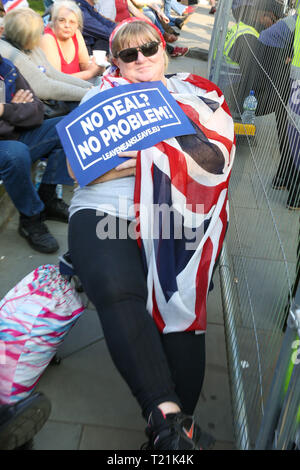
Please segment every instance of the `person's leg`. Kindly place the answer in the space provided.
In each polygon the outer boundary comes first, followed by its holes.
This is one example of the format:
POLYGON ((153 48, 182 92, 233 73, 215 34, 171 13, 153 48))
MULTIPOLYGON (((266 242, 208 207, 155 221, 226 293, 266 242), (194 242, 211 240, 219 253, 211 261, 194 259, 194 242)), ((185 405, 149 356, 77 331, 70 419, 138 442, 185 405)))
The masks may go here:
POLYGON ((144 7, 143 10, 143 12, 150 20, 161 32, 163 34, 165 32, 160 22, 157 17, 156 13, 149 7, 144 7))
POLYGON ((288 185, 289 193, 287 201, 287 208, 292 210, 296 210, 300 209, 300 151, 299 153, 300 145, 300 133, 297 127, 293 125, 292 126, 289 121, 288 126, 288 130, 289 146, 292 163, 290 169, 288 185))
POLYGON ((171 14, 171 8, 174 9, 173 7, 177 8, 179 10, 180 14, 179 12, 180 16, 186 8, 184 6, 177 3, 177 1, 171 0, 165 0, 164 5, 164 11, 165 15, 169 18, 170 22, 170 26, 175 26, 176 24, 175 19, 171 14), (178 4, 178 8, 177 7, 178 4))
POLYGON ((287 208, 291 210, 299 210, 300 208, 300 169, 295 166, 297 165, 293 164, 293 170, 291 171, 291 175, 289 183, 289 192, 287 202, 287 208))
POLYGON ((21 142, 15 141, 0 141, 0 179, 2 179, 6 190, 11 199, 18 211, 29 217, 39 214, 44 209, 44 205, 37 193, 33 185, 31 177, 31 170, 32 162, 29 150, 27 146, 21 142))
POLYGON ((175 391, 168 362, 163 347, 161 337, 153 320, 146 309, 147 285, 140 252, 135 239, 126 236, 128 225, 127 221, 120 221, 123 238, 119 238, 118 230, 114 239, 99 239, 99 221, 102 226, 102 233, 106 222, 106 230, 110 227, 113 233, 115 217, 96 217, 96 210, 81 210, 72 215, 69 225, 69 248, 73 265, 86 293, 97 309, 102 325, 106 342, 112 358, 119 372, 123 377, 142 408, 143 415, 148 421, 146 434, 149 440, 147 448, 153 450, 190 450, 210 447, 214 441, 212 437, 201 430, 192 417, 181 412, 181 403, 175 391))
MULTIPOLYGON (((205 370, 205 334, 195 334, 195 332, 178 332, 178 333, 161 334, 164 351, 170 368, 173 381, 175 384, 175 391, 180 400, 181 406, 181 413, 173 416, 173 427, 179 422, 186 434, 189 430, 193 435, 193 440, 197 449, 211 449, 215 442, 215 438, 207 432, 203 431, 199 425, 190 417, 194 414, 197 403, 199 399, 203 383, 205 370)), ((161 438, 160 445, 161 449, 166 449, 169 443, 167 438, 166 447, 160 434, 159 436, 156 429, 160 426, 164 427, 165 423, 158 410, 155 410, 150 417, 148 428, 148 433, 150 442, 156 442, 156 446, 161 438)))
POLYGON ((216 1, 214 0, 210 0, 210 2, 211 8, 209 12, 210 14, 214 14, 216 11, 216 1))
POLYGON ((181 16, 184 12, 186 10, 186 6, 181 4, 176 1, 178 0, 165 0, 164 10, 166 15, 169 17, 171 14, 171 9, 175 11, 177 14, 181 16))
POLYGON ((19 226, 18 230, 20 235, 26 239, 32 248, 43 253, 52 253, 58 250, 59 246, 56 240, 49 232, 42 219, 42 213, 44 209, 44 204, 33 185, 31 178, 31 171, 32 159, 28 146, 21 142, 17 141, 0 141, 0 177, 3 181, 7 192, 20 214, 19 226))
MULTIPOLYGON (((95 210, 81 210, 72 216, 69 223, 69 249, 73 265, 87 295, 95 306, 99 315, 107 344, 114 363, 140 405, 144 416, 147 419, 154 408, 162 403, 167 402, 175 403, 179 411, 180 403, 175 392, 168 365, 163 349, 159 333, 153 320, 146 309, 147 290, 146 279, 138 246, 136 240, 125 237, 121 239, 98 239, 97 234, 97 223, 103 223, 106 216, 100 219, 95 210)), ((122 225, 123 233, 127 233, 127 221, 117 219, 122 225)), ((109 224, 114 224, 116 219, 111 216, 109 224)))
POLYGON ((42 125, 30 130, 21 133, 19 140, 27 145, 29 149, 32 163, 43 157, 47 157, 47 164, 39 190, 39 194, 45 205, 45 209, 43 216, 47 219, 56 220, 68 223, 68 206, 64 201, 56 197, 56 184, 73 185, 73 181, 68 174, 66 162, 66 157, 56 130, 56 126, 63 117, 58 117, 45 120, 42 125))
POLYGON ((170 31, 172 30, 171 26, 166 24, 166 29, 168 26, 171 28, 169 32, 165 31, 164 27, 163 26, 155 12, 150 8, 148 7, 143 7, 143 12, 150 20, 160 31, 164 37, 164 38, 167 43, 169 42, 171 43, 176 41, 177 40, 177 36, 172 32, 170 31))
POLYGON ((289 144, 288 127, 288 118, 286 108, 279 103, 275 109, 275 113, 277 132, 279 145, 280 157, 280 161, 277 169, 276 174, 272 182, 272 187, 275 189, 280 189, 289 188, 290 179, 292 178, 293 161, 289 144))
MULTIPOLYGON (((172 0, 164 0, 164 11, 165 15, 169 17, 171 13, 171 6, 172 0)), ((182 7, 181 4, 180 6, 182 7)), ((177 4, 177 1, 176 2, 177 4)))
POLYGON ((165 353, 167 357, 173 380, 175 384, 175 390, 182 404, 182 411, 187 414, 192 415, 194 411, 200 395, 203 383, 205 371, 205 334, 196 334, 193 332, 180 332, 176 333, 171 333, 162 335, 162 341, 165 353))
POLYGON ((39 126, 21 133, 18 140, 26 144, 29 149, 32 161, 32 163, 43 157, 47 157, 47 166, 43 178, 42 183, 49 184, 60 184, 73 185, 73 181, 70 177, 67 170, 66 159, 59 137, 56 130, 56 126, 63 117, 56 117, 58 118, 47 119, 39 126))

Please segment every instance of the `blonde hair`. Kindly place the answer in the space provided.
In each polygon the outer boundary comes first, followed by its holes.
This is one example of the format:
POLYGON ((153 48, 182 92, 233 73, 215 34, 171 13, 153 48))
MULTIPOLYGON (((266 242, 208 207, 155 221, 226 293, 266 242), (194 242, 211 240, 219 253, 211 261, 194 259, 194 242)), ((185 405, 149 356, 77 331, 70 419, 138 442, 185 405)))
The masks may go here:
POLYGON ((39 44, 40 38, 43 32, 44 26, 41 16, 33 10, 29 8, 16 8, 7 13, 4 18, 4 33, 6 39, 21 50, 31 50, 39 44))
MULTIPOLYGON (((128 47, 139 38, 143 40, 144 42, 157 41, 161 43, 161 38, 158 32, 149 24, 143 21, 133 21, 121 27, 119 31, 118 30, 112 40, 111 49, 111 54, 110 61, 113 57, 117 57, 119 52, 124 49, 128 47)), ((164 52, 165 69, 167 69, 168 63, 168 57, 165 51, 164 52)))
POLYGON ((74 1, 70 0, 59 0, 55 1, 51 9, 51 18, 50 25, 53 26, 55 21, 57 20, 59 16, 59 12, 61 8, 65 8, 70 11, 74 13, 77 19, 78 23, 78 28, 81 32, 83 28, 83 18, 81 10, 79 6, 74 1))

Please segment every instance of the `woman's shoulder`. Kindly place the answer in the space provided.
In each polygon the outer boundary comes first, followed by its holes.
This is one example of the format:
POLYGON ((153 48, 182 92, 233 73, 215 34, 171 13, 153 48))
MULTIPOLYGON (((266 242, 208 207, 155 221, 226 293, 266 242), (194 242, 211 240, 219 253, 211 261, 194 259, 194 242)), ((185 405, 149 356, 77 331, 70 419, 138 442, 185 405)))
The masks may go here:
POLYGON ((50 34, 47 33, 47 34, 42 35, 40 42, 40 46, 47 56, 50 54, 48 53, 57 53, 57 44, 55 38, 55 37, 50 34))
POLYGON ((42 35, 40 43, 41 46, 45 44, 51 44, 51 45, 56 43, 54 36, 53 36, 49 34, 45 34, 43 35, 42 35))
POLYGON ((21 51, 20 51, 13 46, 8 42, 2 39, 0 39, 0 53, 6 58, 5 53, 14 51, 14 54, 21 54, 21 51))
POLYGON ((51 28, 47 27, 46 27, 44 31, 44 33, 41 38, 41 45, 52 45, 56 43, 55 36, 55 35, 51 28))
POLYGON ((54 38, 55 34, 50 25, 47 25, 44 29, 44 31, 43 36, 48 35, 53 36, 54 38))
POLYGON ((19 68, 23 66, 23 64, 31 65, 30 64, 30 60, 24 52, 18 49, 5 40, 0 39, 0 54, 5 58, 11 61, 15 66, 19 68))

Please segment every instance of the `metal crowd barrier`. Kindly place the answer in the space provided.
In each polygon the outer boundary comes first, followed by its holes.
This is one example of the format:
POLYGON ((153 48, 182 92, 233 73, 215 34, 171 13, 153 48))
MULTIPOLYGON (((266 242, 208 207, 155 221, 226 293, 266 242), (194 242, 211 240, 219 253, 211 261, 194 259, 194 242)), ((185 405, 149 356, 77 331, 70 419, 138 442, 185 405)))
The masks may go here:
MULTIPOLYGON (((283 90, 289 88, 281 86, 286 77, 286 68, 290 62, 280 63, 276 57, 267 70, 261 58, 247 41, 242 52, 244 63, 254 64, 259 71, 259 83, 250 81, 250 74, 242 75, 237 79, 224 61, 224 49, 228 30, 237 23, 232 7, 237 4, 237 0, 219 0, 208 58, 209 78, 221 87, 235 121, 243 128, 241 121, 243 106, 241 89, 245 91, 247 87, 260 88, 260 111, 255 120, 255 135, 247 135, 247 131, 237 136, 237 150, 230 183, 230 223, 220 261, 220 275, 233 414, 236 448, 241 449, 291 449, 300 448, 300 335, 300 303, 299 272, 299 253, 297 247, 299 236, 299 212, 290 210, 286 207, 289 191, 274 189, 274 180, 281 158, 286 155, 290 144, 284 126, 286 119, 292 119, 287 100, 283 90)), ((284 0, 280 3, 284 18, 291 17, 295 12, 292 1, 284 0)), ((250 13, 255 16, 261 6, 261 2, 257 0, 257 10, 250 13)), ((294 170, 284 168, 284 176, 294 170)))

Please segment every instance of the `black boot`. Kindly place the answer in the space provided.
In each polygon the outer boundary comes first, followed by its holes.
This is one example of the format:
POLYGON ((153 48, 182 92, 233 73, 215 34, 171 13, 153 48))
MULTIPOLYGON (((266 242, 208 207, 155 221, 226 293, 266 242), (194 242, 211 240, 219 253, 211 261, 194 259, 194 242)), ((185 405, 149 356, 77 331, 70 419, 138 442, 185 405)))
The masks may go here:
POLYGON ((32 439, 43 426, 49 417, 51 409, 51 404, 47 397, 40 393, 35 393, 27 398, 20 401, 13 405, 0 405, 0 450, 22 450, 29 449, 32 443, 32 439))
POLYGON ((59 248, 58 244, 54 237, 52 236, 47 227, 44 223, 41 214, 30 217, 20 214, 19 225, 19 233, 22 237, 26 238, 30 246, 37 251, 44 253, 52 253, 56 252, 59 248))
POLYGON ((45 220, 54 220, 62 222, 68 223, 69 209, 68 205, 61 199, 57 198, 56 193, 56 185, 48 184, 41 183, 38 193, 45 206, 45 208, 42 214, 45 220))

